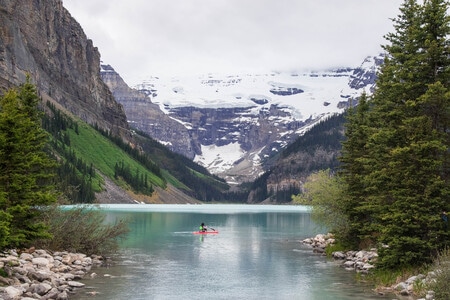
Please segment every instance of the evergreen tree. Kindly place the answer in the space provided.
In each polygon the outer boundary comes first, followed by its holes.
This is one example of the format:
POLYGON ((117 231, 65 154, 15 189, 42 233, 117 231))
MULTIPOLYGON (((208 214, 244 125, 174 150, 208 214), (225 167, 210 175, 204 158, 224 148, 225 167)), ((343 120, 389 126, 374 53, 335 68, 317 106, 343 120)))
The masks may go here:
POLYGON ((37 109, 39 100, 34 86, 28 81, 17 90, 9 90, 0 100, 0 214, 1 218, 0 225, 0 231, 3 235, 0 239, 0 246, 21 246, 34 239, 48 236, 45 225, 35 220, 40 213, 39 206, 51 204, 56 201, 56 196, 52 182, 54 171, 55 163, 45 151, 48 140, 48 134, 41 128, 40 114, 37 109))
POLYGON ((385 62, 380 71, 377 86, 364 123, 354 117, 348 120, 348 141, 344 143, 342 172, 349 197, 348 215, 358 239, 369 238, 383 246, 379 250, 379 267, 394 268, 428 262, 435 251, 443 248, 448 238, 448 232, 444 232, 439 217, 441 211, 448 210, 450 193, 449 182, 449 153, 450 143, 449 120, 450 113, 449 108, 450 61, 449 48, 450 24, 447 12, 449 5, 448 1, 430 0, 420 4, 413 0, 406 0, 400 9, 401 13, 394 21, 395 32, 387 35, 386 39, 390 44, 384 47, 387 52, 385 62), (366 134, 357 144, 357 133, 364 130, 366 134))
POLYGON ((341 208, 346 216, 347 215, 349 224, 347 234, 341 237, 342 243, 352 248, 357 247, 370 245, 374 238, 372 234, 377 231, 368 225, 375 225, 372 220, 374 214, 371 202, 367 201, 368 192, 366 189, 365 176, 371 172, 371 168, 367 164, 367 143, 371 130, 369 126, 368 114, 370 107, 370 103, 367 96, 364 92, 359 99, 358 106, 351 108, 347 111, 346 126, 345 134, 346 140, 342 143, 343 147, 340 158, 341 166, 339 174, 345 181, 346 185, 343 185, 343 193, 345 196, 341 208))

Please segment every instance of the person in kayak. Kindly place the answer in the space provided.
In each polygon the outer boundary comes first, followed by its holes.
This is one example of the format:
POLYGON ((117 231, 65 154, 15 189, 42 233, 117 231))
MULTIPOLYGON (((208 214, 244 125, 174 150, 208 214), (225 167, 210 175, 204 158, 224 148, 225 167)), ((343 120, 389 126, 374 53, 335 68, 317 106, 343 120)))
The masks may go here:
POLYGON ((203 223, 201 223, 201 225, 199 227, 199 231, 204 232, 208 231, 207 230, 207 226, 203 223))

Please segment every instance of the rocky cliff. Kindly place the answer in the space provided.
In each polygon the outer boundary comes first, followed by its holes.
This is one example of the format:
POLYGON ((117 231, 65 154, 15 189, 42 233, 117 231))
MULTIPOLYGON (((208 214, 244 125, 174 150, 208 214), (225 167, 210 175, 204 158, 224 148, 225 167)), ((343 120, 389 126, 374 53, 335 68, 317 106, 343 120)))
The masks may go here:
POLYGON ((128 121, 131 126, 148 134, 153 138, 161 142, 174 152, 180 153, 191 159, 193 159, 198 148, 194 140, 192 140, 186 127, 178 121, 170 117, 161 110, 158 105, 154 104, 146 91, 140 91, 130 88, 113 68, 113 66, 101 64, 101 77, 113 93, 116 100, 123 105, 125 112, 128 117, 128 121))
POLYGON ((101 128, 124 138, 129 138, 129 129, 125 113, 122 106, 116 102, 109 89, 100 77, 100 55, 98 50, 93 46, 93 42, 87 38, 80 25, 63 6, 62 0, 0 0, 0 92, 6 89, 24 82, 26 75, 30 75, 42 98, 59 104, 61 108, 79 117, 90 124, 96 124, 101 128))

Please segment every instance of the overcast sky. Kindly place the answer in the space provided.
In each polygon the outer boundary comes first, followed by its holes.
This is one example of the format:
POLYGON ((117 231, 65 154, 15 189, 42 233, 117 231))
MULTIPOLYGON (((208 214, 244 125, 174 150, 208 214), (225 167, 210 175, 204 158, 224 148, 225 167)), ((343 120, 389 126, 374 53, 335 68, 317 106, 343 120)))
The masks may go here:
POLYGON ((112 65, 130 85, 146 77, 184 74, 283 71, 348 66, 358 66, 366 56, 378 54, 381 50, 380 45, 386 43, 383 36, 393 30, 391 18, 397 17, 402 0, 130 0, 63 0, 64 5, 82 26, 87 35, 99 49, 104 62, 112 65))

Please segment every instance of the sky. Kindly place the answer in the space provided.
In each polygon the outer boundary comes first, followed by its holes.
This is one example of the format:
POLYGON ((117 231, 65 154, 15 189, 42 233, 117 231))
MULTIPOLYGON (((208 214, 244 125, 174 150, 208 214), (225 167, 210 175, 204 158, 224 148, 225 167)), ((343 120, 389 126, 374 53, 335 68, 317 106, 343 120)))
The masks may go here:
POLYGON ((381 45, 387 44, 384 35, 393 31, 392 18, 398 17, 401 0, 131 0, 63 0, 64 6, 81 25, 87 35, 99 49, 103 62, 112 66, 128 84, 136 84, 150 76, 173 76, 212 73, 230 74, 246 72, 251 73, 280 71, 317 70, 326 68, 345 67, 358 67, 367 56, 376 55, 382 51, 381 45))

